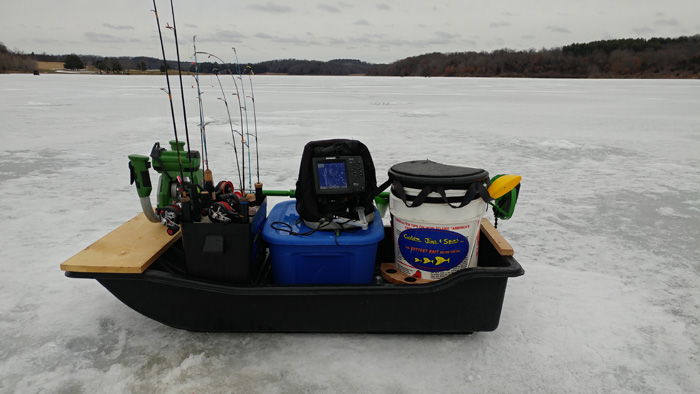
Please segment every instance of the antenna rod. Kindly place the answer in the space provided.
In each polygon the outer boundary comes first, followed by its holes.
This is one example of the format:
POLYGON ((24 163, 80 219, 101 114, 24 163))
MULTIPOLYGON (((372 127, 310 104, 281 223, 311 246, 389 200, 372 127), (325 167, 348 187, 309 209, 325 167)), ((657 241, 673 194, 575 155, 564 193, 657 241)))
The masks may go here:
MULTIPOLYGON (((179 47, 178 43, 177 30, 175 20, 173 1, 174 0, 170 0, 172 17, 173 19, 173 25, 171 30, 173 31, 174 35, 176 50, 178 69, 179 79, 181 91, 182 107, 183 111, 184 123, 186 135, 187 149, 191 152, 191 147, 190 143, 187 123, 187 119, 185 107, 184 89, 183 85, 182 76, 181 65, 179 53, 179 47)), ((194 166, 190 164, 191 181, 194 182, 194 166)))
MULTIPOLYGON (((222 59, 215 55, 207 52, 199 52, 205 54, 218 60, 222 65, 227 67, 227 71, 232 77, 236 91, 236 96, 238 100, 239 104, 239 108, 241 131, 239 134, 241 137, 241 143, 242 151, 241 155, 242 169, 242 174, 241 193, 245 196, 246 192, 245 187, 245 152, 246 142, 244 138, 243 129, 243 107, 241 104, 241 100, 240 95, 235 77, 231 71, 230 68, 222 59)), ((234 148, 234 150, 237 156, 237 153, 234 148)), ((234 142, 234 147, 235 149, 235 140, 234 142)), ((247 112, 246 117, 247 119, 247 112)), ((222 90, 223 93, 223 87, 222 90)), ((228 110, 228 104, 227 107, 228 110)))
MULTIPOLYGON (((239 180, 242 189, 244 180, 241 177, 241 171, 238 158, 236 146, 236 141, 234 129, 232 124, 232 120, 230 114, 228 103, 225 95, 224 90, 219 77, 219 70, 216 68, 214 68, 213 71, 215 75, 221 89, 222 95, 221 100, 224 102, 226 109, 232 135, 233 145, 234 151, 234 155, 236 159, 236 164, 238 172, 239 180)), ((243 194, 245 192, 242 190, 243 194)))
POLYGON ((200 131, 201 143, 203 152, 203 156, 206 169, 209 170, 208 154, 207 150, 206 141, 206 126, 204 122, 203 107, 202 95, 200 87, 196 46, 196 34, 193 38, 194 59, 195 71, 195 79, 197 87, 197 94, 199 106, 200 120, 200 131))
POLYGON ((255 104, 255 100, 253 87, 252 80, 252 76, 254 73, 251 66, 249 64, 246 68, 249 72, 249 80, 251 91, 251 100, 253 105, 254 127, 254 135, 256 151, 256 161, 257 181, 258 185, 260 182, 259 159, 258 139, 257 122, 255 104))
POLYGON ((251 168, 250 145, 250 137, 248 123, 247 105, 246 100, 245 92, 240 65, 235 47, 232 47, 236 60, 236 64, 240 81, 241 81, 241 91, 243 95, 243 110, 245 111, 246 125, 246 142, 249 148, 248 152, 249 172, 249 190, 252 190, 252 186, 251 181, 252 176, 250 166, 251 168))
POLYGON ((153 4, 154 8, 153 11, 155 15, 158 29, 164 64, 164 68, 167 85, 167 91, 169 99, 174 132, 180 175, 181 179, 184 179, 184 175, 182 166, 180 153, 179 146, 179 141, 177 132, 175 116, 172 98, 171 90, 168 73, 167 71, 168 67, 164 49, 163 39, 160 24, 155 0, 153 0, 153 4))

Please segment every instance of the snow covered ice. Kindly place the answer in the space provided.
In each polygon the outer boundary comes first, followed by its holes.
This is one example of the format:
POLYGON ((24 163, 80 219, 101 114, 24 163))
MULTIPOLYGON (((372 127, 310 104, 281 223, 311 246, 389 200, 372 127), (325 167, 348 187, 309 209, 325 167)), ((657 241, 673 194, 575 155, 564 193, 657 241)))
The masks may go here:
MULTIPOLYGON (((0 247, 0 392, 16 393, 291 393, 314 392, 381 393, 689 393, 700 392, 700 86, 698 80, 553 80, 254 76, 260 148, 261 180, 270 189, 293 189, 303 145, 310 140, 338 137, 359 139, 371 149, 380 183, 391 165, 405 160, 424 159, 484 168, 491 174, 508 173, 523 175, 521 196, 513 219, 498 224, 527 273, 508 282, 499 328, 493 332, 464 335, 217 334, 188 332, 163 326, 126 307, 95 281, 65 278, 59 264, 141 211, 137 196, 129 181, 127 154, 149 154, 154 142, 166 143, 173 135, 164 77, 68 75, 0 75, 0 247)), ((215 77, 203 76, 210 166, 216 178, 235 178, 231 133, 215 77)), ((194 82, 184 78, 191 143, 200 150, 194 82)), ((180 139, 185 137, 178 90, 174 95, 180 139)), ((232 79, 221 77, 229 95, 233 90, 232 79)), ((232 112, 235 128, 239 114, 232 112)))

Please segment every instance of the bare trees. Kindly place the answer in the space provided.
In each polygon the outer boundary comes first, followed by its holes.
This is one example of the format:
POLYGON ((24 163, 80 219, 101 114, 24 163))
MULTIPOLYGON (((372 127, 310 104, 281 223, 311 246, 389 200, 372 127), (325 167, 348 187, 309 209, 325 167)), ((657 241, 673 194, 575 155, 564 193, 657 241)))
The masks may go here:
POLYGON ((386 65, 376 65, 368 71, 368 75, 422 76, 491 77, 495 76, 512 77, 622 78, 629 77, 647 78, 654 77, 700 77, 700 34, 692 37, 681 37, 674 39, 633 39, 600 41, 583 44, 573 44, 560 48, 520 51, 509 49, 502 49, 490 52, 434 53, 411 57, 386 65))

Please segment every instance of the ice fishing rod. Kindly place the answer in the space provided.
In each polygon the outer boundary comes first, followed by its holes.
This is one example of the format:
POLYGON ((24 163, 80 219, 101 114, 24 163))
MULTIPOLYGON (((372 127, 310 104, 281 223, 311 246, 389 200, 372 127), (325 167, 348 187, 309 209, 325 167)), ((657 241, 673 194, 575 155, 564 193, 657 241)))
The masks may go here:
MULTIPOLYGON (((243 189, 244 185, 244 178, 241 177, 241 170, 238 158, 236 144, 235 130, 234 130, 230 113, 228 103, 226 99, 225 93, 219 77, 219 71, 216 67, 211 71, 213 71, 219 84, 222 93, 222 97, 220 99, 224 102, 229 122, 232 135, 234 152, 240 185, 243 193, 245 193, 243 189)), ((238 134, 242 135, 242 132, 238 134)))
MULTIPOLYGON (((173 0, 170 0, 173 27, 167 26, 166 27, 172 30, 174 35, 178 68, 178 72, 181 91, 182 109, 183 110, 184 124, 186 136, 187 149, 190 151, 192 150, 190 143, 188 130, 185 101, 180 58, 176 24, 175 20, 173 0)), ((194 166, 190 166, 191 179, 194 183, 194 166)))
MULTIPOLYGON (((257 123, 254 92, 252 81, 252 76, 254 73, 251 66, 249 65, 245 67, 248 72, 249 80, 251 92, 251 99, 253 107, 254 127, 254 135, 256 151, 256 167, 257 183, 260 184, 259 158, 258 139, 257 123)), ((257 184, 256 187, 257 190, 257 184)))
POLYGON ((195 68, 195 82, 197 86, 197 94, 200 118, 200 137, 204 162, 206 167, 203 173, 202 186, 206 192, 213 192, 213 176, 211 170, 209 169, 208 152, 206 142, 206 123, 204 122, 202 94, 200 87, 196 46, 196 34, 193 38, 194 64, 195 68))
MULTIPOLYGON (((241 91, 243 95, 243 110, 245 111, 246 125, 246 141, 249 148, 248 152, 249 172, 249 189, 252 189, 251 181, 252 177, 251 171, 250 166, 251 168, 250 145, 250 136, 248 124, 247 104, 246 99, 245 92, 240 65, 235 47, 232 47, 235 56, 236 62, 239 78, 241 82, 241 91)), ((235 77, 234 80, 235 83, 235 77)))
MULTIPOLYGON (((241 131, 239 134, 241 136, 242 156, 242 177, 243 181, 241 185, 241 192, 246 195, 245 186, 245 149, 246 143, 243 132, 243 112, 244 108, 241 103, 240 94, 238 89, 238 85, 233 74, 230 69, 227 65, 222 59, 215 55, 207 52, 199 52, 199 53, 208 55, 208 57, 213 57, 219 61, 222 65, 227 67, 227 71, 232 77, 236 91, 236 96, 238 100, 239 104, 239 108, 241 131)), ((246 120, 247 118, 247 110, 246 112, 246 120)), ((235 140, 234 142, 234 149, 235 147, 235 140)), ((221 87, 220 79, 219 83, 221 87)), ((222 89, 222 95, 223 93, 223 87, 222 89)), ((218 80, 218 73, 217 78, 218 80)), ((228 104, 227 109, 228 111, 228 104)))
POLYGON ((184 180, 184 174, 181 160, 178 135, 176 126, 176 122, 170 84, 167 70, 168 68, 164 47, 162 34, 155 0, 153 0, 153 4, 154 8, 152 11, 154 12, 157 24, 163 58, 164 64, 164 68, 167 85, 167 92, 169 99, 171 114, 173 125, 174 134, 176 143, 176 149, 177 153, 180 176, 184 180))
POLYGON ((194 61, 195 71, 195 75, 194 77, 197 88, 197 94, 199 107, 200 121, 200 136, 204 159, 205 166, 208 171, 209 169, 208 154, 207 150, 206 141, 206 131, 205 129, 206 125, 204 122, 203 107, 202 94, 200 88, 198 69, 197 53, 196 48, 196 34, 193 37, 194 61))

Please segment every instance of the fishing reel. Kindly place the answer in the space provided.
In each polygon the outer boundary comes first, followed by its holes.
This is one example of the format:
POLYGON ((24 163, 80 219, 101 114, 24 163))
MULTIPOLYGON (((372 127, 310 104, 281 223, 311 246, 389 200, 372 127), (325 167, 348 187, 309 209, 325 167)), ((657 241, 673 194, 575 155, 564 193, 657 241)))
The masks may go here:
POLYGON ((187 222, 197 221, 201 220, 202 215, 197 213, 202 212, 201 205, 201 201, 198 197, 199 187, 188 182, 182 182, 176 192, 176 198, 171 205, 155 209, 160 221, 167 229, 167 233, 172 236, 178 232, 180 228, 180 223, 187 222))
POLYGON ((211 204, 208 211, 208 215, 211 221, 215 223, 236 223, 241 222, 240 208, 240 200, 238 196, 235 192, 222 194, 221 195, 217 194, 217 201, 211 204))
POLYGON ((161 222, 167 229, 167 233, 171 236, 178 232, 180 228, 179 224, 181 223, 182 210, 181 207, 176 204, 166 207, 160 208, 156 210, 161 222))
POLYGON ((238 209, 233 207, 226 202, 221 201, 212 204, 209 209, 209 216, 210 220, 214 223, 232 223, 240 221, 240 216, 238 213, 238 209))
POLYGON ((215 201, 212 202, 208 210, 208 215, 210 220, 215 223, 241 223, 246 221, 248 217, 248 200, 243 198, 242 194, 234 189, 233 183, 229 181, 220 181, 214 189, 215 201))

